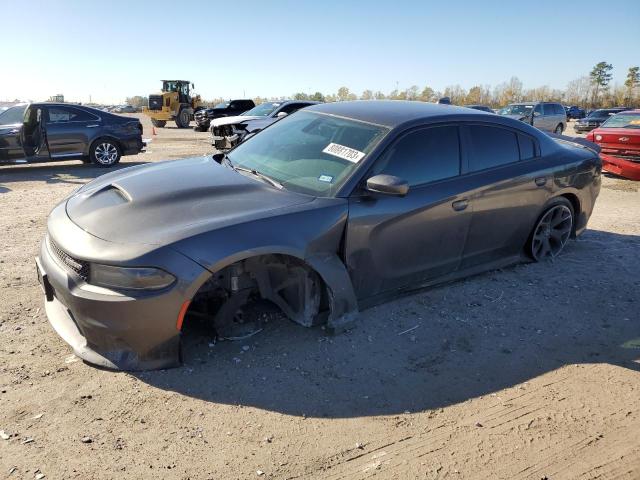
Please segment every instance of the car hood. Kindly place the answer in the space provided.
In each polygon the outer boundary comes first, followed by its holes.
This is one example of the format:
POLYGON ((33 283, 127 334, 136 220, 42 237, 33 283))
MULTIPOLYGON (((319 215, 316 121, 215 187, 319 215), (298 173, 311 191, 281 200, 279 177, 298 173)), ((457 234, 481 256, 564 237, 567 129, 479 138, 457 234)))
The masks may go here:
POLYGON ((199 157, 189 159, 142 165, 107 174, 84 186, 67 200, 66 211, 70 219, 83 230, 99 238, 117 243, 167 245, 196 234, 231 225, 275 215, 287 208, 312 201, 313 197, 277 189, 259 180, 248 177, 213 161, 211 157, 199 157))
POLYGON ((517 120, 521 120, 526 118, 528 117, 527 115, 519 114, 505 114, 501 116, 517 120))
POLYGON ((211 121, 211 126, 219 126, 238 123, 250 120, 262 119, 267 118, 262 116, 244 116, 240 115, 238 116, 234 116, 222 117, 215 119, 211 121))

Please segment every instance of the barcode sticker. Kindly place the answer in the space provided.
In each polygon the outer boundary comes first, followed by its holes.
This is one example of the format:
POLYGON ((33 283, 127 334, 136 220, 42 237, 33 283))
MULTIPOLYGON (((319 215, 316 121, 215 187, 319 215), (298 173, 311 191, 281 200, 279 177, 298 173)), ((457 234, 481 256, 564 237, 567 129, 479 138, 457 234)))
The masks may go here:
POLYGON ((365 155, 365 153, 339 144, 334 143, 330 143, 323 151, 323 152, 354 163, 358 163, 365 155))

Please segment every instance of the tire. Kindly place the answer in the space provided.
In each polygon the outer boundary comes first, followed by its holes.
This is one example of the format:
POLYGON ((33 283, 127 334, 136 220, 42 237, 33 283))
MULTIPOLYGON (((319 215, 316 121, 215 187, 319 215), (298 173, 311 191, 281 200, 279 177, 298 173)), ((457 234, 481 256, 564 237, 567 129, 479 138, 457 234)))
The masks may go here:
POLYGON ((152 118, 151 121, 154 127, 162 128, 166 125, 166 121, 162 120, 157 120, 152 118))
POLYGON ((563 128, 562 124, 558 124, 554 130, 554 133, 558 135, 562 135, 563 129, 563 128))
POLYGON ((527 253, 537 262, 553 259, 561 253, 574 230, 575 218, 575 214, 572 204, 565 197, 559 197, 552 200, 547 206, 536 222, 527 246, 527 253))
POLYGON ((179 128, 188 128, 191 120, 191 115, 187 109, 182 109, 179 113, 175 120, 176 126, 179 128))
POLYGON ((120 146, 113 140, 105 138, 100 138, 93 142, 90 148, 90 158, 92 163, 103 168, 108 168, 117 164, 120 160, 122 155, 120 146))

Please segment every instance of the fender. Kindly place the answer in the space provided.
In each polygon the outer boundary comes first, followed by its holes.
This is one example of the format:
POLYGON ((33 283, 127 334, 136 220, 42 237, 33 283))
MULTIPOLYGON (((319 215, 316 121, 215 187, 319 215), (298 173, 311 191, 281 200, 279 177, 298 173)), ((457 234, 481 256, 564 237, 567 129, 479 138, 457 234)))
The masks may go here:
POLYGON ((320 276, 328 290, 329 309, 328 326, 335 330, 341 329, 351 323, 358 316, 358 304, 353 285, 346 267, 339 256, 347 219, 346 202, 342 199, 315 199, 325 204, 325 208, 314 209, 315 215, 311 216, 306 211, 308 204, 299 206, 299 211, 263 219, 245 224, 235 225, 184 240, 179 242, 171 247, 199 264, 210 272, 215 273, 235 263, 254 257, 269 255, 283 255, 292 257, 301 261, 320 276), (290 235, 291 225, 296 225, 296 235, 290 235))

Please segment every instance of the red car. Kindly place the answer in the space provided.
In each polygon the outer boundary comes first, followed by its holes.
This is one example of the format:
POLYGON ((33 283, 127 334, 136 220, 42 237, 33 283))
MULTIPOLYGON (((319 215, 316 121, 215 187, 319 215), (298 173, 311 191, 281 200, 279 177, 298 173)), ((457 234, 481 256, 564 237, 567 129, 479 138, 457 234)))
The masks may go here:
POLYGON ((586 139, 600 145, 603 169, 611 173, 634 180, 640 180, 640 109, 623 112, 612 116, 599 127, 588 134, 586 139))

